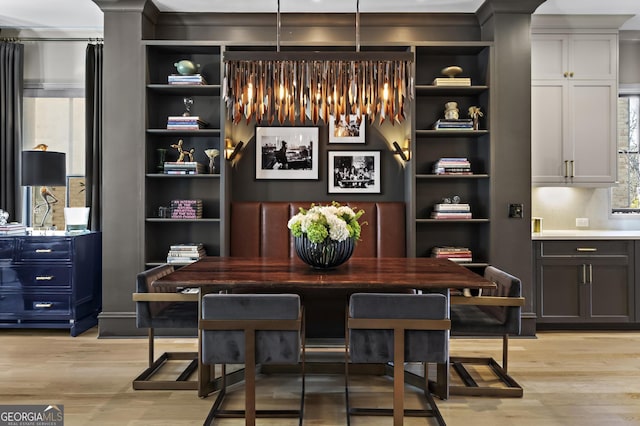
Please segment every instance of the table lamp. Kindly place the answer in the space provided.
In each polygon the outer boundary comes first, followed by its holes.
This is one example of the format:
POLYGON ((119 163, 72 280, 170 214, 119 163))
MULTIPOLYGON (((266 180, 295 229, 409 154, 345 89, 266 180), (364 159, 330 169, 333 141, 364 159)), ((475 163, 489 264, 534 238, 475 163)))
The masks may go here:
POLYGON ((23 151, 21 159, 22 163, 21 182, 22 186, 40 186, 40 196, 42 200, 37 202, 35 208, 46 206, 45 212, 39 225, 39 227, 43 228, 48 215, 51 213, 52 204, 58 202, 57 198, 50 192, 47 186, 66 186, 66 162, 65 153, 48 151, 46 149, 46 145, 41 144, 33 150, 23 151))

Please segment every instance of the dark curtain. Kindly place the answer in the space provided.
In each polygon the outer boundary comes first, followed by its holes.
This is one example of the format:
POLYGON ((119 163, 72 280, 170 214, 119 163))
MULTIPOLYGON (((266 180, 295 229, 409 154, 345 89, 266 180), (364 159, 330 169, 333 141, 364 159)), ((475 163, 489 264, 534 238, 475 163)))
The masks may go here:
POLYGON ((0 44, 0 175, 0 209, 9 212, 9 221, 20 221, 22 212, 21 200, 22 196, 20 177, 20 154, 22 147, 23 88, 24 48, 22 44, 3 40, 0 44))
POLYGON ((85 84, 86 96, 86 135, 85 139, 86 147, 85 180, 86 204, 90 209, 89 228, 94 231, 101 231, 102 190, 102 151, 103 137, 102 133, 103 125, 102 110, 103 96, 103 44, 88 44, 86 51, 86 79, 85 84))

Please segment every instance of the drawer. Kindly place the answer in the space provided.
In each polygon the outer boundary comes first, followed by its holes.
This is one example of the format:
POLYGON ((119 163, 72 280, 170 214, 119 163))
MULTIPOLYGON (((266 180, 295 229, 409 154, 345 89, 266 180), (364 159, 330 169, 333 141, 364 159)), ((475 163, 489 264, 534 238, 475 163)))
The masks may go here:
POLYGON ((610 240, 606 241, 598 240, 573 240, 569 241, 540 241, 540 257, 561 256, 625 256, 630 254, 630 249, 632 242, 625 240, 610 240))
POLYGON ((12 260, 13 256, 16 238, 0 238, 0 264, 2 260, 12 260))
POLYGON ((71 288, 72 269, 71 265, 67 266, 54 264, 52 265, 20 266, 13 269, 18 276, 18 280, 23 288, 32 290, 35 286, 43 289, 50 288, 71 288))
POLYGON ((32 294, 24 292, 0 292, 0 318, 5 318, 19 316, 27 316, 31 317, 55 315, 56 316, 69 316, 71 313, 71 296, 68 294, 62 294, 46 293, 32 294))
POLYGON ((48 237, 39 238, 38 236, 20 239, 17 256, 17 261, 49 261, 53 260, 66 261, 70 261, 72 253, 72 244, 71 239, 64 238, 48 237))

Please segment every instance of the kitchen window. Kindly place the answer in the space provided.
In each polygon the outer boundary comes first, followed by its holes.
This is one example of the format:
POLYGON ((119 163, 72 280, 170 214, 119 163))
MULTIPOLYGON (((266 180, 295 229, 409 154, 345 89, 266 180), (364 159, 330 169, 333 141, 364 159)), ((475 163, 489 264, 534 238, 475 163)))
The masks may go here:
POLYGON ((611 208, 613 216, 621 216, 629 214, 634 215, 640 214, 640 131, 639 127, 640 107, 640 95, 634 94, 632 95, 620 95, 618 102, 617 162, 618 170, 618 184, 611 190, 611 208))

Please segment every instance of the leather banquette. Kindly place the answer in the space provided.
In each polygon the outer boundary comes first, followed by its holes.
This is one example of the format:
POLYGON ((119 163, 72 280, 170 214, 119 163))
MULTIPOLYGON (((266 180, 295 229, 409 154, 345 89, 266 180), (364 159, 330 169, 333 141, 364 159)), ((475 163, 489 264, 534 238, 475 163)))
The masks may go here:
MULTIPOLYGON (((232 202, 231 207, 231 235, 230 256, 242 257, 297 258, 294 247, 294 240, 287 226, 288 220, 302 208, 309 208, 312 202, 232 202)), ((406 231, 405 204, 401 202, 340 202, 355 209, 366 211, 361 218, 362 228, 361 237, 356 246, 353 257, 406 257, 406 231)), ((351 292, 346 290, 331 292, 312 290, 304 290, 299 293, 305 306, 306 318, 306 333, 307 337, 326 338, 344 338, 344 329, 345 309, 351 292)), ((315 204, 328 204, 325 202, 319 202, 315 204)))

